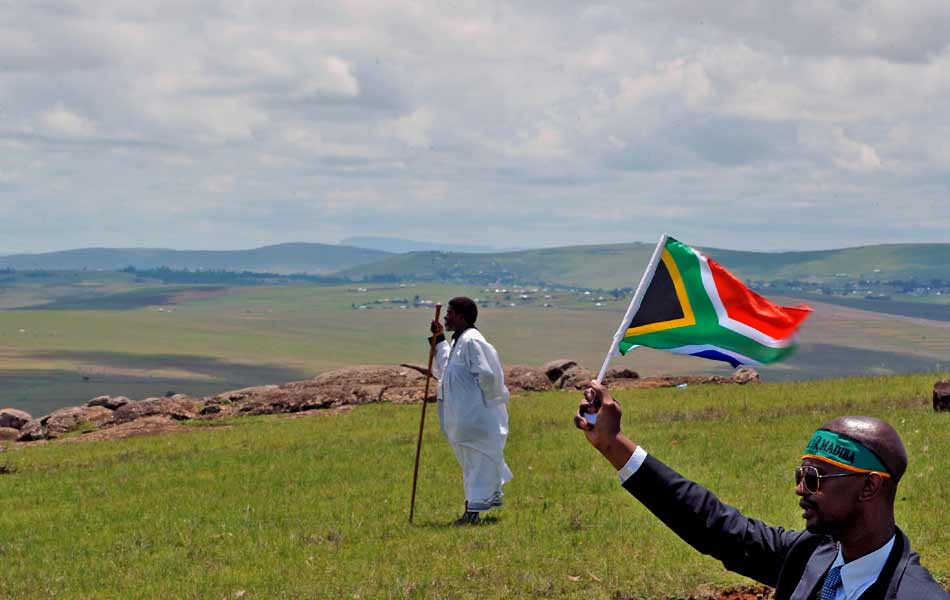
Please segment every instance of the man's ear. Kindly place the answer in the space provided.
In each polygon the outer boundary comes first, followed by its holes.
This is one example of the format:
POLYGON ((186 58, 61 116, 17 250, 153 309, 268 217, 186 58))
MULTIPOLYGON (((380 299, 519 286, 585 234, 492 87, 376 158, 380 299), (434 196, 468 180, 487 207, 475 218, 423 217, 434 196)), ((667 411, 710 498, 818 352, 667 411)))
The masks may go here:
POLYGON ((878 496, 883 492, 884 482, 884 478, 880 473, 874 472, 870 472, 866 477, 863 485, 858 497, 859 501, 868 501, 878 496))

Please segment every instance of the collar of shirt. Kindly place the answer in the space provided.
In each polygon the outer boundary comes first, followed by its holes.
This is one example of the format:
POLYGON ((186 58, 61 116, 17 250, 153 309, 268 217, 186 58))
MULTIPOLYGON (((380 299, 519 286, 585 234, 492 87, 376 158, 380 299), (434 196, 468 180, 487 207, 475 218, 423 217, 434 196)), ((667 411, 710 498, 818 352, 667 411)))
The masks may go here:
POLYGON ((832 567, 841 566, 840 574, 844 594, 843 599, 850 600, 857 598, 876 581, 888 558, 895 542, 896 534, 880 548, 849 563, 845 563, 840 546, 832 567))
POLYGON ((470 329, 474 329, 476 327, 472 326, 471 326, 461 331, 457 331, 453 332, 452 341, 453 346, 457 340, 467 331, 470 329))

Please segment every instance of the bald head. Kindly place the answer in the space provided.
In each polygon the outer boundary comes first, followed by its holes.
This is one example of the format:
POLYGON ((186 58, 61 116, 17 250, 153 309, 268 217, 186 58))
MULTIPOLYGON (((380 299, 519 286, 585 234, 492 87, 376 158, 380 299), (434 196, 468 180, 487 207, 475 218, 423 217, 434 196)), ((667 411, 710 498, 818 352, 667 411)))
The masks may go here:
POLYGON ((905 448, 896 430, 885 421, 875 418, 863 416, 846 416, 837 418, 825 424, 823 428, 846 436, 862 444, 876 455, 887 469, 896 484, 900 480, 907 467, 907 456, 905 448))

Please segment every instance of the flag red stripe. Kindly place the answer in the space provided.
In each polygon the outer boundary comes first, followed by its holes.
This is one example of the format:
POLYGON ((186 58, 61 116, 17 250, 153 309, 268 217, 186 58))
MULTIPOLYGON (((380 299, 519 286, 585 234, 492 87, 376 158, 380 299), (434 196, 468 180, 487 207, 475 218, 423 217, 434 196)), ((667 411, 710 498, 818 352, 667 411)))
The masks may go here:
POLYGON ((794 335, 798 327, 811 311, 808 306, 786 307, 775 304, 745 287, 737 278, 715 261, 706 257, 719 295, 729 317, 776 339, 786 339, 794 335))

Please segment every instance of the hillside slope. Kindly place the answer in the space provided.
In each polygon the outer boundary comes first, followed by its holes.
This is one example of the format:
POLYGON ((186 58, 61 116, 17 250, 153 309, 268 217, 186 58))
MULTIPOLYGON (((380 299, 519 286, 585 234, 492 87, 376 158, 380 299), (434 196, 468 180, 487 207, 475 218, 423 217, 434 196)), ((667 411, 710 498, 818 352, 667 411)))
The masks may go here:
MULTIPOLYGON (((635 286, 654 249, 654 244, 633 243, 625 244, 561 247, 502 253, 476 254, 420 252, 391 256, 382 260, 341 271, 339 275, 358 279, 390 276, 410 280, 469 281, 477 282, 504 281, 553 284, 607 289, 635 286)), ((844 276, 854 279, 950 279, 950 244, 901 244, 872 246, 808 252, 748 252, 711 248, 701 250, 728 268, 740 278, 768 281, 783 279, 829 280, 844 276)))
POLYGON ((6 267, 21 270, 118 270, 130 266, 140 269, 167 267, 174 269, 246 271, 281 273, 301 273, 324 274, 380 260, 391 254, 387 252, 356 247, 309 243, 287 243, 245 250, 218 251, 202 250, 178 250, 154 248, 91 248, 36 254, 22 254, 0 257, 0 268, 6 267))

